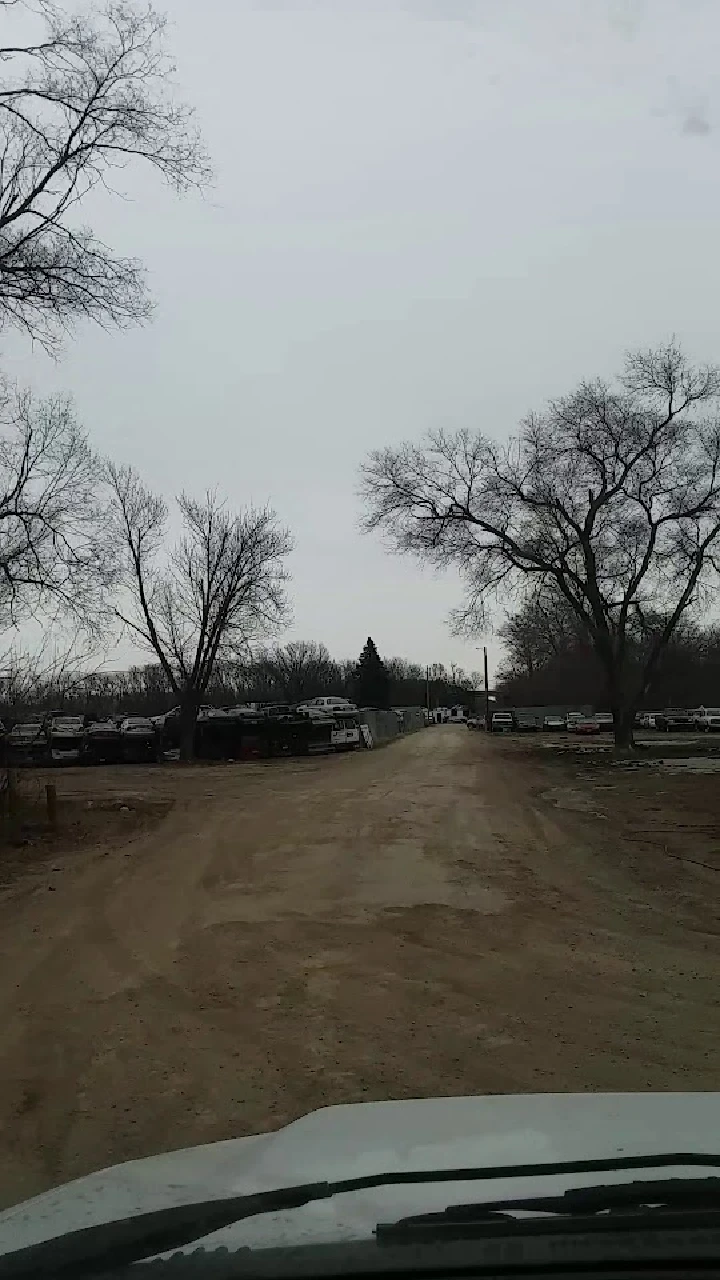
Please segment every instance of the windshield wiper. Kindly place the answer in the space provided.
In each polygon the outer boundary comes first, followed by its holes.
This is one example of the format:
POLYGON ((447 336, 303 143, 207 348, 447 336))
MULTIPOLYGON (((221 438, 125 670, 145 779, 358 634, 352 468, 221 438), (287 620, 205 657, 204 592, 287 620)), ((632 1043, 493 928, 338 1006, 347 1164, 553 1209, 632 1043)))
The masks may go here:
POLYGON ((559 1195, 501 1199, 470 1204, 451 1205, 443 1210, 404 1217, 396 1222, 377 1224, 376 1235, 379 1241, 396 1241, 422 1238, 455 1237, 469 1234, 488 1225, 518 1221, 537 1226, 537 1218, 516 1218, 517 1214, 548 1215, 552 1217, 570 1218, 602 1216, 605 1221, 617 1214, 627 1215, 629 1221, 635 1221, 638 1213, 678 1212, 683 1211, 720 1213, 720 1176, 708 1176, 704 1178, 674 1178, 572 1188, 559 1195))
POLYGON ((216 1231, 254 1216, 292 1209, 336 1195, 384 1186, 469 1181, 494 1181, 510 1178, 680 1166, 720 1168, 720 1154, 700 1153, 665 1153, 647 1156, 621 1156, 613 1158, 433 1170, 389 1171, 331 1182, 318 1182, 256 1193, 173 1206, 75 1230, 43 1242, 0 1255, 0 1280, 22 1280, 28 1278, 95 1275, 191 1244, 216 1231))

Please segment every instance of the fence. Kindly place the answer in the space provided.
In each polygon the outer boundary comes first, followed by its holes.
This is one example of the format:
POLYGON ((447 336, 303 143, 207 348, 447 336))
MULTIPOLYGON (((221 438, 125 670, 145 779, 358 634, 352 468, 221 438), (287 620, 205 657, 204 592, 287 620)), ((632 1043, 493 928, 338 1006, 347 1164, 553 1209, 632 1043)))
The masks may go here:
POLYGON ((374 708, 360 708, 358 712, 358 718, 361 725, 366 725, 370 731, 374 743, 382 744, 406 733, 413 732, 425 727, 425 716, 423 708, 418 707, 395 710, 385 710, 374 708))

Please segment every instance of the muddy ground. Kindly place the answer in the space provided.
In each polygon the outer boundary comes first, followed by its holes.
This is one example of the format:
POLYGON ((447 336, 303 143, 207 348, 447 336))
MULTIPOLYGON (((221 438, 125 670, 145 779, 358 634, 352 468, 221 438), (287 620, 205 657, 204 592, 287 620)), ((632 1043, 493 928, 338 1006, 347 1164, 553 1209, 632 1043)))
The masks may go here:
MULTIPOLYGON (((720 1038, 719 929, 720 777, 617 768, 605 757, 556 754, 522 740, 497 740, 444 725, 375 751, 349 756, 257 764, 57 771, 61 830, 51 837, 29 822, 0 859, 0 1203, 8 1204, 80 1174, 125 1159, 278 1126, 322 1104, 420 1095, 547 1090, 715 1089, 720 1038)), ((43 777, 25 782, 41 796, 43 777)))

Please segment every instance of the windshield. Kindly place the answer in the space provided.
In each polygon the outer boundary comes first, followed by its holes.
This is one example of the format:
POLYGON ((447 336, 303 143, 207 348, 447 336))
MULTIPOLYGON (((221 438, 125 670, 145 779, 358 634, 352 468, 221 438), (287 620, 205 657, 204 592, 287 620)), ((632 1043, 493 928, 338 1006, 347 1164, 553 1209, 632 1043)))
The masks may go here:
MULTIPOLYGON (((241 1217, 245 1233, 319 1242, 464 1203, 557 1194, 603 1181, 582 1162, 684 1156, 652 1176, 691 1179, 718 1146, 718 898, 720 859, 720 352, 716 309, 720 4, 520 0, 0 0, 0 795, 0 1214, 13 1209, 13 1239, 160 1210, 381 1175, 388 1181, 241 1217), (443 1172, 442 1187, 391 1176, 443 1172)), ((638 1169, 614 1165, 610 1181, 631 1182, 638 1169)))

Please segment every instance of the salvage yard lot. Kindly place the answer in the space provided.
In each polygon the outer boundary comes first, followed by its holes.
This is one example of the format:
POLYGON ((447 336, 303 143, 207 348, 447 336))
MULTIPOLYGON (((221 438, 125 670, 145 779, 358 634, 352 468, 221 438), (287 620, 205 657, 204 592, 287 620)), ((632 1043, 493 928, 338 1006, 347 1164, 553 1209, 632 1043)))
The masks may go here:
POLYGON ((34 830, 3 854, 0 901, 0 1201, 6 1203, 118 1160, 275 1127, 315 1107, 337 1102, 442 1094, 544 1090, 716 1088, 720 1036, 718 898, 720 778, 710 775, 615 767, 610 757, 546 749, 540 740, 492 738, 449 724, 412 735, 381 750, 340 757, 249 764, 68 769, 53 772, 60 798, 61 830, 50 838, 34 830))
POLYGON ((687 898, 693 921, 699 908, 698 891, 702 879, 686 873, 691 866, 713 873, 704 879, 711 926, 719 922, 720 886, 712 876, 720 874, 720 740, 680 736, 637 735, 638 753, 630 758, 616 760, 609 740, 578 743, 567 737, 562 742, 547 736, 530 747, 527 740, 503 740, 501 754, 508 764, 537 770, 538 797, 542 803, 584 819, 582 828, 585 839, 598 853, 601 863, 629 875, 633 882, 651 892, 666 886, 681 899, 687 898))

